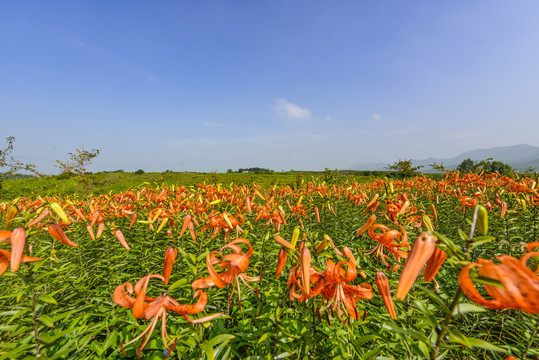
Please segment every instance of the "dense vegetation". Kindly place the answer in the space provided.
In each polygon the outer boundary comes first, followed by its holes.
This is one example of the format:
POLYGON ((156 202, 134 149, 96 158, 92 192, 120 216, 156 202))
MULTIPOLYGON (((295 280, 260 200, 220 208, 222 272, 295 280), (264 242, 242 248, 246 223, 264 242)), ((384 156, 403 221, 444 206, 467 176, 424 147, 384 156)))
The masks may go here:
POLYGON ((0 297, 0 359, 27 358, 115 358, 141 356, 145 358, 293 358, 376 359, 427 358, 465 359, 539 356, 537 336, 538 320, 537 259, 530 244, 537 240, 539 203, 537 179, 454 173, 439 179, 423 177, 391 181, 386 179, 358 182, 358 178, 327 171, 313 178, 305 174, 260 174, 254 179, 236 174, 92 174, 84 184, 73 177, 5 180, 4 199, 0 204, 0 268, 3 293, 0 297), (505 253, 518 259, 528 252, 527 271, 517 259, 513 270, 504 267, 502 278, 485 263, 505 253), (465 268, 483 297, 474 297, 458 278, 465 275, 465 268), (425 276, 409 279, 412 267, 420 270, 427 261, 425 276), (403 285, 412 286, 405 295, 403 285))

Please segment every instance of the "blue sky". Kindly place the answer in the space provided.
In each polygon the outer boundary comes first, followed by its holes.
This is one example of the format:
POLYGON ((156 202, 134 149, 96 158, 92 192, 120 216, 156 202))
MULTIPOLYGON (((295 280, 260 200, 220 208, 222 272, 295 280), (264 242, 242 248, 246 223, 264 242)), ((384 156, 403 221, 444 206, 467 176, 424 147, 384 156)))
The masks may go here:
POLYGON ((15 136, 15 158, 34 164, 44 173, 57 173, 56 160, 67 160, 67 154, 82 146, 102 150, 89 170, 216 171, 258 166, 277 170, 302 170, 345 169, 356 163, 381 162, 390 163, 399 159, 436 157, 447 158, 468 150, 525 143, 539 146, 539 1, 71 1, 7 1, 0 3, 0 137, 15 136))

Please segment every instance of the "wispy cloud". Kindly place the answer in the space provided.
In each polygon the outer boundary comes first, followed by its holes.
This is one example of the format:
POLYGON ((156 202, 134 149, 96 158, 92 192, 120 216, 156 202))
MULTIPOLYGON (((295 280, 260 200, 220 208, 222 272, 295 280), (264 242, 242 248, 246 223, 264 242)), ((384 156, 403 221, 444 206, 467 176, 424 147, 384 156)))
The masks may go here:
POLYGON ((326 116, 325 119, 327 122, 333 122, 333 121, 332 117, 328 116, 326 116))
POLYGON ((379 122, 381 119, 382 118, 380 114, 373 114, 372 118, 376 121, 379 122))
POLYGON ((223 127, 226 126, 222 123, 212 122, 203 122, 204 127, 205 126, 214 127, 223 127))
POLYGON ((310 110, 306 108, 302 108, 295 104, 287 101, 281 98, 278 98, 274 107, 274 109, 280 117, 288 118, 290 119, 301 120, 309 118, 311 114, 310 110))

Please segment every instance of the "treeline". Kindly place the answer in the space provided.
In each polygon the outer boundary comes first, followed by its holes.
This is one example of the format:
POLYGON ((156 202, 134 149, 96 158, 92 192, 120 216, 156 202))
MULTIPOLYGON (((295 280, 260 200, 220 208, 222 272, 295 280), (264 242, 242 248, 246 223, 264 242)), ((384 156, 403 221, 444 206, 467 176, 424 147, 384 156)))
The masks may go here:
MULTIPOLYGON (((246 172, 253 173, 273 173, 274 171, 270 169, 265 168, 253 167, 251 168, 241 168, 236 171, 236 173, 242 173, 246 172)), ((231 169, 229 169, 228 168, 227 173, 231 173, 235 172, 231 169)))

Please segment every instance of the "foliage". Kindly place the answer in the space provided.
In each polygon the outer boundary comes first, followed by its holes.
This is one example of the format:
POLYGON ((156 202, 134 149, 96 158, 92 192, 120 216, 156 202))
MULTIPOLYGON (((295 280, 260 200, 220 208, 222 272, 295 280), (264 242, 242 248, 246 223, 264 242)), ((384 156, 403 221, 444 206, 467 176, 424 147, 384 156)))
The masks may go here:
MULTIPOLYGON (((539 199, 534 179, 523 177, 517 180, 497 175, 452 173, 437 181, 426 177, 395 181, 376 179, 368 183, 346 182, 332 186, 324 182, 323 175, 301 183, 293 191, 294 175, 283 186, 237 185, 238 174, 219 174, 219 180, 233 179, 235 185, 212 184, 206 181, 190 187, 177 182, 172 185, 141 184, 127 191, 84 197, 21 198, 16 202, 19 210, 10 228, 25 227, 27 238, 24 253, 44 260, 20 264, 19 271, 1 274, 4 293, 0 299, 0 358, 122 358, 121 347, 147 329, 151 319, 135 318, 131 310, 114 304, 111 297, 119 285, 163 272, 163 254, 170 245, 178 249, 178 257, 173 265, 169 285, 151 281, 147 296, 154 299, 165 293, 183 304, 194 304, 192 281, 212 277, 208 267, 212 253, 229 262, 242 256, 234 246, 225 255, 224 246, 240 236, 254 246, 244 275, 262 279, 232 286, 207 288, 206 314, 225 313, 207 325, 191 325, 181 316, 169 315, 165 326, 176 347, 166 354, 173 358, 221 359, 234 358, 440 358, 461 359, 480 358, 503 359, 508 355, 538 357, 537 316, 513 309, 491 310, 475 305, 461 293, 457 278, 461 268, 477 258, 494 259, 494 255, 507 254, 520 258, 525 251, 522 246, 536 240, 539 199), (436 247, 448 253, 435 283, 417 279, 404 301, 395 299, 396 320, 392 320, 384 304, 386 298, 373 287, 374 298, 356 303, 357 313, 340 321, 336 302, 319 294, 299 303, 289 290, 288 278, 305 287, 300 275, 290 270, 303 263, 297 250, 300 245, 311 250, 312 274, 324 272, 329 279, 328 264, 338 264, 342 271, 356 271, 345 245, 357 260, 357 280, 350 280, 350 286, 373 286, 376 272, 385 272, 391 298, 399 284, 402 270, 395 254, 408 251, 401 236, 406 232, 409 244, 432 226, 440 243, 436 247), (77 247, 70 247, 48 235, 47 225, 60 222, 62 210, 68 218, 65 233, 77 247), (277 235, 296 245, 289 252, 281 279, 274 276, 282 246, 274 240, 277 235), (474 232, 478 220, 473 208, 482 203, 488 211, 488 230, 484 223, 474 232), (117 230, 121 229, 130 250, 118 241, 117 230), (357 234, 373 215, 375 224, 357 234), (192 230, 181 231, 189 215, 192 230), (400 236, 398 250, 389 243, 400 236), (95 231, 104 228, 99 237, 95 231)), ((159 335, 160 323, 141 354, 145 358, 163 358, 164 344, 159 335)), ((11 202, 0 202, 0 223, 3 228, 11 202)), ((127 359, 135 357, 140 342, 124 347, 127 359)), ((471 274, 477 284, 494 281, 471 274)), ((124 179, 135 174, 100 174, 124 179)), ((214 265, 221 275, 229 266, 214 265)), ((0 249, 9 251, 11 246, 2 241, 0 249)), ((142 174, 137 179, 142 182, 151 174, 142 174)), ((335 299, 344 299, 335 291, 335 299)), ((530 267, 537 263, 530 258, 530 267)))
POLYGON ((497 172, 501 174, 506 175, 510 174, 514 171, 511 166, 500 161, 494 161, 490 158, 476 162, 468 158, 463 160, 461 164, 457 166, 457 171, 464 173, 470 173, 474 172, 477 173, 483 171, 483 172, 492 173, 497 172))
POLYGON ((68 153, 70 159, 65 163, 59 160, 56 160, 58 164, 57 167, 60 169, 61 173, 73 174, 81 176, 86 174, 86 167, 91 163, 93 159, 99 155, 100 150, 96 149, 89 151, 84 149, 84 147, 79 148, 81 149, 76 148, 76 153, 68 153))
POLYGON ((0 173, 0 194, 2 193, 3 187, 3 180, 17 175, 19 171, 26 171, 38 176, 42 175, 36 170, 36 165, 30 164, 26 164, 14 158, 11 154, 14 148, 13 144, 16 138, 12 137, 7 137, 6 140, 7 144, 5 148, 0 150, 0 169, 7 168, 7 171, 0 173))
POLYGON ((389 165, 386 168, 389 170, 397 171, 398 174, 402 177, 410 177, 416 175, 418 170, 424 167, 425 166, 420 165, 414 167, 411 159, 407 160, 399 160, 399 161, 389 165))
POLYGON ((145 171, 141 169, 138 170, 134 172, 136 175, 141 175, 145 173, 145 171))
POLYGON ((273 172, 273 170, 264 168, 254 167, 250 167, 252 168, 242 168, 238 169, 238 173, 248 172, 253 173, 269 173, 273 172))

